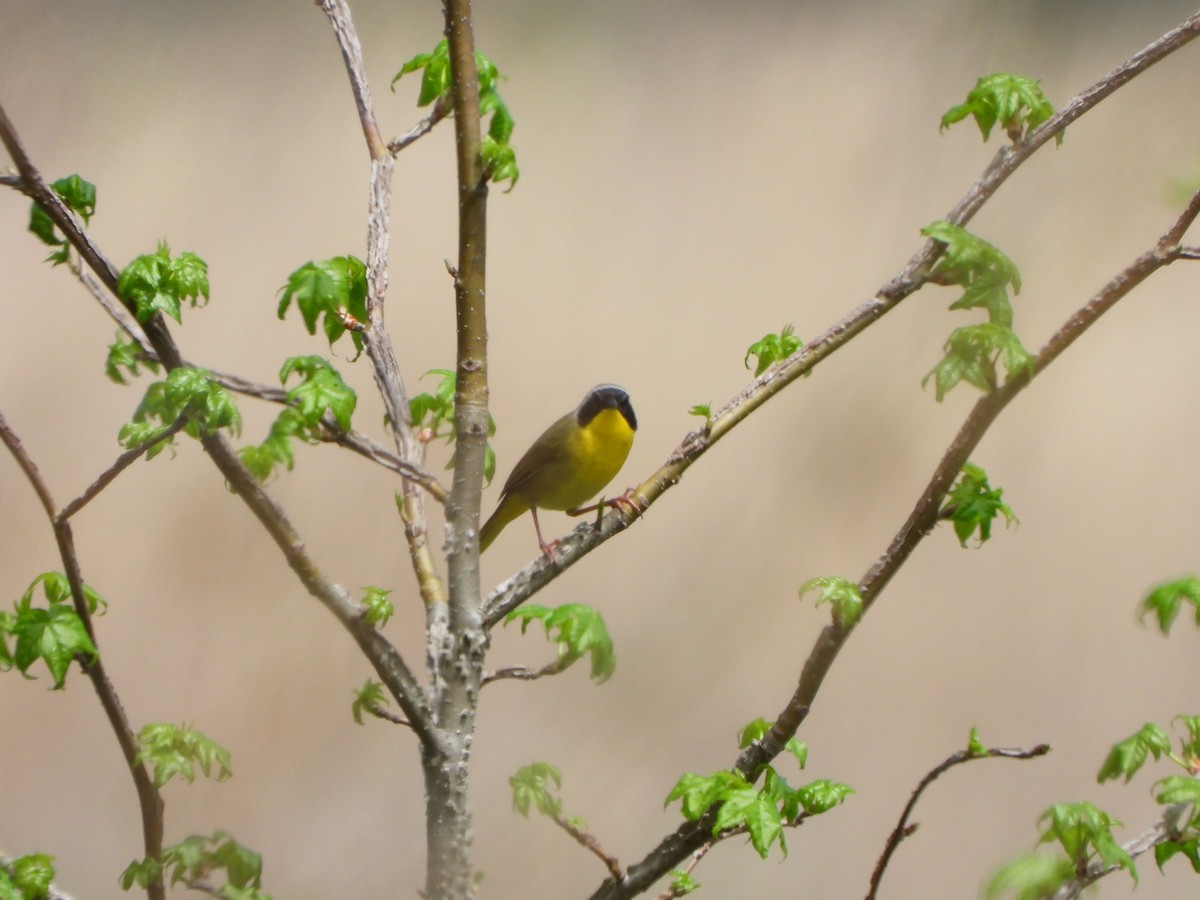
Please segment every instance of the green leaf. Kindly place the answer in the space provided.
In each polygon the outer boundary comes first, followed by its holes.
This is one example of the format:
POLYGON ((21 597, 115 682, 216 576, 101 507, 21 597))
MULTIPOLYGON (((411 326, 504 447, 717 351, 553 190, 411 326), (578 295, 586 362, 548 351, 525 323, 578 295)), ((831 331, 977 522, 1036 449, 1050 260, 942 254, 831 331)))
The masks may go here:
POLYGON ((800 803, 805 813, 809 815, 818 815, 826 812, 842 803, 850 795, 855 793, 854 789, 845 784, 831 781, 827 779, 820 779, 798 789, 800 803))
POLYGON ((1021 292, 1021 280, 1019 270, 1010 258, 994 246, 964 229, 945 220, 937 220, 921 230, 922 234, 943 245, 942 253, 930 273, 930 279, 937 284, 959 286, 965 288, 962 296, 949 309, 983 308, 988 310, 989 323, 1012 327, 1013 315, 1007 289, 1012 288, 1014 295, 1021 292))
MULTIPOLYGON (((10 654, 6 647, 4 654, 18 670, 28 677, 28 669, 39 659, 44 661, 54 681, 54 690, 64 687, 67 669, 72 661, 78 656, 89 661, 96 659, 98 652, 87 632, 86 627, 73 608, 65 602, 50 600, 46 609, 31 606, 32 586, 16 604, 14 616, 6 616, 3 631, 15 637, 15 646, 10 654)), ((44 575, 35 580, 34 585, 48 577, 44 575)), ((47 598, 52 593, 47 589, 47 598)))
POLYGON ((1161 872, 1164 865, 1169 859, 1178 854, 1184 855, 1191 863, 1194 872, 1200 873, 1200 838, 1193 837, 1174 841, 1163 841, 1155 846, 1155 860, 1161 872))
POLYGON ((803 345, 803 341, 793 333, 793 326, 787 323, 779 334, 769 333, 748 348, 744 358, 744 364, 748 369, 750 356, 756 357, 755 377, 762 375, 771 365, 790 356, 803 345))
POLYGON ((363 588, 364 594, 362 603, 366 610, 365 617, 367 621, 380 627, 384 626, 394 613, 394 605, 386 598, 392 590, 369 586, 363 588))
MULTIPOLYGON (((147 389, 130 423, 122 427, 118 437, 123 447, 132 448, 146 441, 181 417, 185 420, 184 432, 197 439, 225 429, 235 436, 241 432, 241 417, 230 393, 214 381, 206 369, 179 367, 171 371, 165 380, 152 383, 147 389)), ((151 459, 172 442, 164 441, 147 450, 146 458, 151 459)))
POLYGON ((177 844, 163 848, 161 862, 151 859, 132 862, 121 875, 120 884, 127 890, 135 884, 144 888, 163 874, 167 873, 171 886, 183 881, 187 885, 202 881, 207 885, 213 885, 212 876, 215 871, 225 871, 227 883, 216 887, 217 896, 242 900, 270 900, 270 895, 261 892, 262 859, 259 854, 240 845, 227 831, 217 831, 211 836, 193 835, 177 844))
MULTIPOLYGON (((504 80, 495 64, 477 49, 475 57, 479 88, 479 112, 481 120, 491 115, 489 127, 481 142, 480 156, 487 179, 496 183, 509 182, 508 191, 514 187, 519 177, 515 152, 509 143, 515 122, 497 87, 499 81, 504 80)), ((452 70, 447 40, 442 39, 431 53, 418 54, 405 63, 391 81, 393 92, 397 81, 407 74, 419 71, 423 72, 418 107, 425 107, 437 101, 449 102, 452 92, 452 70)))
POLYGON ((922 387, 933 377, 936 399, 940 403, 949 391, 964 381, 975 386, 985 393, 989 393, 997 387, 998 378, 996 368, 998 362, 1004 363, 1008 379, 1021 375, 1032 375, 1034 368, 1034 357, 1024 348, 1016 334, 1009 327, 989 323, 958 328, 952 332, 944 347, 946 355, 922 381, 922 387))
MULTIPOLYGON (((57 180, 50 185, 68 207, 79 216, 84 225, 88 224, 95 211, 96 199, 96 187, 75 173, 57 180)), ((58 248, 46 258, 55 265, 68 262, 70 244, 61 234, 44 208, 35 202, 31 206, 28 230, 48 246, 58 248)))
POLYGON ((812 578, 804 583, 799 590, 800 597, 810 591, 817 590, 822 591, 816 602, 817 606, 827 602, 832 605, 834 621, 842 628, 850 628, 860 619, 863 612, 863 599, 857 585, 842 577, 834 576, 812 578))
POLYGON ((986 897, 990 899, 1004 897, 1019 900, 1047 900, 1065 883, 1076 875, 1071 861, 1061 857, 1052 857, 1041 854, 1032 853, 1017 858, 1000 869, 986 887, 986 897))
POLYGON ((987 749, 980 740, 977 727, 972 727, 970 731, 967 749, 968 754, 973 757, 980 757, 987 755, 987 749))
POLYGON ((1099 783, 1123 777, 1127 784, 1136 773, 1144 764, 1149 754, 1157 761, 1164 754, 1170 754, 1170 740, 1166 732, 1155 723, 1146 723, 1138 732, 1128 738, 1113 745, 1097 777, 1099 783))
POLYGON ((1045 823, 1043 832, 1039 839, 1039 843, 1058 842, 1074 865, 1085 865, 1090 854, 1094 852, 1106 865, 1128 869, 1136 884, 1138 877, 1133 859, 1116 843, 1111 828, 1123 824, 1087 801, 1069 804, 1056 804, 1039 818, 1039 823, 1045 823))
POLYGON ((1171 805, 1184 803, 1191 804, 1195 807, 1200 801, 1200 780, 1190 775, 1173 775, 1164 778, 1155 783, 1155 801, 1164 805, 1171 805))
POLYGON ((319 356, 290 357, 281 369, 280 380, 285 386, 289 376, 298 375, 302 381, 287 393, 288 402, 299 412, 307 432, 314 436, 318 434, 320 422, 327 411, 331 414, 340 429, 347 432, 351 426, 351 417, 356 407, 357 396, 328 361, 319 356))
POLYGON ((701 887, 701 883, 697 882, 690 873, 676 869, 668 873, 672 876, 671 887, 672 894, 676 897, 681 897, 691 893, 697 890, 701 887))
POLYGON ((721 802, 734 793, 751 787, 746 780, 734 772, 724 770, 705 776, 686 772, 677 782, 665 800, 664 807, 676 800, 681 800, 681 813, 687 821, 697 821, 715 803, 721 802))
POLYGON ((1187 738, 1180 741, 1181 754, 1192 768, 1200 768, 1193 765, 1195 761, 1200 760, 1200 716, 1190 716, 1178 715, 1171 721, 1175 723, 1182 723, 1188 732, 1187 738))
MULTIPOLYGON (((1016 144, 1055 113, 1037 81, 1005 73, 997 73, 980 78, 963 103, 948 110, 941 119, 941 130, 970 116, 974 117, 985 142, 989 138, 992 127, 998 122, 1011 140, 1016 144)), ((1061 130, 1056 138, 1059 145, 1062 141, 1063 135, 1061 130)))
POLYGON ((160 367, 157 362, 146 357, 139 346, 122 331, 118 330, 114 341, 109 347, 105 365, 105 375, 116 384, 127 385, 122 369, 131 377, 140 375, 140 367, 145 366, 150 372, 159 373, 160 367))
POLYGON ((225 781, 232 776, 229 752, 200 732, 168 723, 153 723, 142 728, 137 737, 139 747, 137 761, 152 766, 155 786, 162 787, 177 775, 189 783, 195 782, 197 765, 205 777, 211 777, 216 769, 216 780, 225 781))
POLYGON ((1143 621, 1148 613, 1154 613, 1163 635, 1168 634, 1173 623, 1184 603, 1191 603, 1195 610, 1197 624, 1200 624, 1200 580, 1195 576, 1188 576, 1158 585, 1141 601, 1139 615, 1143 621))
POLYGON ((6 866, 0 867, 0 896, 7 896, 19 900, 41 900, 47 896, 55 875, 53 864, 54 857, 47 854, 29 854, 14 859, 6 866), (6 893, 5 888, 12 889, 6 893))
POLYGON ((591 654, 591 678, 598 684, 607 680, 615 670, 616 661, 612 641, 601 614, 593 608, 582 604, 566 604, 553 609, 528 603, 509 613, 504 620, 505 625, 515 620, 520 620, 523 635, 530 621, 537 620, 542 622, 547 638, 558 645, 558 656, 561 668, 566 669, 586 654, 591 654))
POLYGON ((123 298, 135 303, 137 319, 143 323, 159 312, 181 322, 181 303, 186 300, 192 308, 204 305, 210 297, 206 263, 194 253, 186 252, 173 259, 166 243, 160 243, 156 252, 137 257, 123 270, 118 280, 118 291, 123 298))
POLYGON ((1012 509, 1002 501, 1003 489, 991 487, 985 470, 967 461, 963 466, 960 479, 948 493, 941 515, 953 521, 955 533, 964 549, 974 532, 978 531, 978 542, 980 546, 990 539, 992 523, 999 516, 1004 516, 1006 527, 1019 522, 1012 509))
MULTIPOLYGON (((43 594, 49 604, 62 603, 70 603, 72 599, 70 583, 66 575, 60 572, 50 571, 37 576, 22 595, 22 601, 27 605, 31 603, 37 587, 41 586, 43 594)), ((103 615, 109 604, 93 589, 84 584, 83 589, 84 600, 89 613, 103 615)))
POLYGON ((439 376, 439 382, 432 393, 425 392, 410 398, 409 403, 411 420, 414 428, 426 429, 429 433, 428 440, 441 437, 452 440, 454 435, 454 399, 456 388, 456 376, 452 370, 442 369, 431 369, 422 376, 435 375, 439 376))
POLYGON ((352 706, 352 715, 355 722, 360 725, 364 725, 362 715, 364 711, 375 716, 374 710, 388 706, 389 702, 385 693, 383 684, 369 679, 355 692, 355 700, 352 706))
POLYGON ((531 807, 545 815, 553 817, 561 814, 561 800, 551 793, 550 783, 552 782, 555 789, 560 789, 562 781, 560 770, 548 763, 538 762, 524 766, 508 779, 513 793, 513 810, 527 818, 531 807))
POLYGON ((741 827, 746 828, 754 848, 763 859, 767 857, 770 847, 782 833, 782 820, 779 809, 765 794, 751 787, 728 792, 717 815, 713 828, 714 837, 726 830, 741 827))
MULTIPOLYGON (((348 324, 366 322, 366 266, 361 260, 353 256, 341 256, 318 262, 309 262, 292 272, 283 288, 277 312, 278 318, 283 319, 290 305, 294 300, 308 332, 315 335, 318 322, 323 316, 323 330, 331 346, 346 333, 348 324)), ((363 350, 361 331, 352 330, 351 337, 358 354, 363 350)))

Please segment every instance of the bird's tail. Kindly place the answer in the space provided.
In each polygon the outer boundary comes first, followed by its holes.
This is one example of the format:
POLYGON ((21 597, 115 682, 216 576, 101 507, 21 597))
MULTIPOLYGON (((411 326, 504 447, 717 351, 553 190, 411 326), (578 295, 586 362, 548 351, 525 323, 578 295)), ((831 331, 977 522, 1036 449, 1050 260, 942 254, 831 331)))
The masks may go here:
POLYGON ((501 500, 497 508, 481 528, 480 533, 480 552, 485 551, 503 529, 503 528, 530 509, 528 503, 512 495, 505 495, 501 500))

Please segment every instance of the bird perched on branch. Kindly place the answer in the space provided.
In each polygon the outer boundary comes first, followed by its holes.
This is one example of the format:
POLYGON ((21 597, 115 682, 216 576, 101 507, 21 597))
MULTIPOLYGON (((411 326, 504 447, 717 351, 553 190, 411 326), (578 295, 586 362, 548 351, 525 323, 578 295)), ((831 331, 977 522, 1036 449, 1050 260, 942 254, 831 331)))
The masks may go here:
POLYGON ((497 508, 480 531, 480 552, 486 550, 504 527, 528 510, 532 514, 539 545, 547 556, 553 556, 553 544, 544 542, 537 516, 537 508, 567 511, 569 515, 585 512, 581 505, 601 491, 617 474, 628 456, 638 424, 627 391, 615 385, 603 384, 591 389, 576 409, 552 424, 520 458, 506 481, 497 508))

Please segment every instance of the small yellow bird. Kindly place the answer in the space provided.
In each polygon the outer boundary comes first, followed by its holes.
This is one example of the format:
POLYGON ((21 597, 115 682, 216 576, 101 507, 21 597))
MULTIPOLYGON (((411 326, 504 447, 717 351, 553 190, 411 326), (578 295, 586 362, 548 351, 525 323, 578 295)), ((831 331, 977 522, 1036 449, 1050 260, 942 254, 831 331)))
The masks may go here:
POLYGON ((591 389, 576 409, 560 418, 541 435, 519 460, 506 481, 497 508, 480 531, 480 552, 486 550, 504 527, 528 510, 532 513, 539 546, 547 556, 553 556, 553 545, 544 542, 537 516, 537 508, 566 511, 570 514, 579 514, 581 505, 597 494, 618 474, 630 451, 637 426, 637 420, 627 392, 617 385, 603 384, 591 389))

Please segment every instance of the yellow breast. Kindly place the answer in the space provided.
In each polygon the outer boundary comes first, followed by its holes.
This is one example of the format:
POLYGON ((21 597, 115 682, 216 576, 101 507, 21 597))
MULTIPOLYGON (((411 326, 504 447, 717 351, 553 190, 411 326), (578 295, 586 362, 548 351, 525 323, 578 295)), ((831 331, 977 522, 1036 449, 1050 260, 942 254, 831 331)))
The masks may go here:
POLYGON ((617 409, 605 409, 599 413, 584 427, 571 428, 568 439, 569 448, 564 458, 564 471, 554 473, 555 477, 542 480, 542 488, 535 500, 537 506, 549 509, 564 510, 580 506, 603 490, 621 469, 630 451, 635 433, 617 409))

